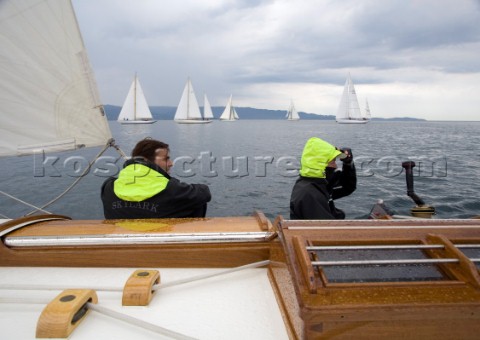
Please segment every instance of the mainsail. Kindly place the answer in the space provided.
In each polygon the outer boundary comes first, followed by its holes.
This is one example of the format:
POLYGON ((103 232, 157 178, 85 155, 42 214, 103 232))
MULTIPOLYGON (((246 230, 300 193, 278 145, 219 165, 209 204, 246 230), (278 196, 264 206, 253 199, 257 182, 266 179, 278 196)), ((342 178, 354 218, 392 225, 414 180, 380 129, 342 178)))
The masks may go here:
POLYGON ((232 95, 231 95, 223 112, 219 119, 223 121, 234 121, 239 119, 238 115, 235 110, 235 109, 232 104, 232 95))
POLYGON ((100 101, 97 87, 74 12, 71 1, 45 0, 1 0, 0 6, 0 156, 34 153, 44 151, 58 151, 93 146, 105 145, 111 136, 107 120, 100 101))
POLYGON ((124 124, 127 123, 153 123, 156 121, 152 119, 152 115, 148 105, 137 75, 135 75, 126 98, 118 118, 118 121, 124 124))

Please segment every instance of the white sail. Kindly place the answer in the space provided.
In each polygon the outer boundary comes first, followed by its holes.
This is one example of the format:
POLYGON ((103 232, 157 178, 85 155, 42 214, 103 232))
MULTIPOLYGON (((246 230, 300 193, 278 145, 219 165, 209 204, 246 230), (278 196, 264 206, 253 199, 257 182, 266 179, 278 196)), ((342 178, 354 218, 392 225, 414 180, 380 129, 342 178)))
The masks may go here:
POLYGON ((71 1, 45 0, 33 2, 29 0, 1 0, 0 8, 0 155, 26 154, 44 151, 59 151, 92 146, 105 145, 111 136, 107 120, 100 101, 98 90, 72 6, 71 1))
POLYGON ((336 121, 339 123, 352 123, 350 124, 359 123, 365 123, 369 121, 363 119, 361 113, 355 89, 352 81, 350 75, 348 75, 340 102, 336 117, 336 121))
POLYGON ((118 118, 118 121, 122 123, 152 123, 156 122, 152 119, 152 115, 148 105, 137 75, 135 75, 124 103, 118 118))
POLYGON ((299 120, 300 118, 292 100, 291 103, 291 104, 287 112, 286 118, 289 120, 299 120))
POLYGON ((181 123, 183 121, 189 121, 202 120, 202 116, 199 107, 194 91, 192 84, 190 79, 188 79, 183 92, 174 117, 174 120, 181 123))
POLYGON ((223 121, 234 121, 238 119, 239 119, 238 115, 235 110, 235 109, 232 104, 232 95, 231 95, 223 112, 219 119, 223 121))
POLYGON ((369 106, 368 99, 366 99, 365 108, 365 119, 370 120, 371 118, 371 114, 369 106))
POLYGON ((204 96, 204 111, 203 115, 204 119, 212 119, 214 118, 210 103, 209 103, 206 93, 204 96))

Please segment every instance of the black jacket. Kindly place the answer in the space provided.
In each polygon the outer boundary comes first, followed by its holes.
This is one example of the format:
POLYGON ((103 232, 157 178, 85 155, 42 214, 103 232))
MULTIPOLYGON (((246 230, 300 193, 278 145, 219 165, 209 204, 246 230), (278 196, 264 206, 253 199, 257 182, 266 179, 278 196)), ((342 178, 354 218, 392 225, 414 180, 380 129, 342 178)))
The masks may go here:
POLYGON ((162 169, 157 166, 153 163, 134 160, 130 160, 125 163, 123 172, 127 166, 134 164, 140 164, 148 167, 158 176, 159 180, 163 180, 166 185, 164 189, 153 196, 140 201, 132 201, 119 198, 114 191, 114 184, 117 178, 111 177, 104 182, 101 189, 101 197, 104 209, 104 214, 106 219, 124 219, 147 218, 173 218, 196 217, 204 217, 206 213, 207 204, 211 199, 210 191, 207 185, 201 184, 189 184, 181 182, 177 179, 171 177, 162 169))
POLYGON ((355 167, 352 162, 350 165, 344 164, 342 169, 327 175, 328 180, 324 178, 299 177, 293 188, 290 201, 290 219, 345 219, 345 213, 335 207, 333 200, 349 195, 356 189, 356 184, 357 180, 355 167))

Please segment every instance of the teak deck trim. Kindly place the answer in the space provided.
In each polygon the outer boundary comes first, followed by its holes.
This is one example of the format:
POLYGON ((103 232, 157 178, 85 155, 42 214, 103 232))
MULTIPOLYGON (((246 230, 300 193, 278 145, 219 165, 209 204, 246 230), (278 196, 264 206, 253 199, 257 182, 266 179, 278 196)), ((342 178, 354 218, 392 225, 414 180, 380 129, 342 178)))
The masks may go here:
MULTIPOLYGON (((255 211, 252 217, 227 217, 196 219, 109 220, 54 221, 35 223, 11 232, 3 238, 0 244, 0 266, 58 266, 73 267, 77 266, 88 267, 232 267, 269 259, 270 255, 270 243, 279 243, 274 239, 277 235, 268 219, 259 211, 255 211), (188 242, 180 243, 138 244, 138 242, 104 245, 95 244, 79 246, 80 243, 68 244, 47 245, 32 247, 8 247, 9 240, 20 240, 42 239, 52 241, 72 236, 78 240, 88 235, 100 238, 106 238, 113 235, 120 239, 126 240, 141 237, 145 239, 166 239, 170 237, 191 238, 188 242)), ((16 220, 0 226, 0 230, 10 228, 20 221, 16 220)))
MULTIPOLYGON (((350 221, 291 221, 278 218, 275 222, 286 257, 300 311, 288 307, 287 313, 293 321, 299 314, 303 324, 301 330, 295 328, 297 338, 370 338, 373 334, 380 338, 398 338, 411 337, 433 339, 440 337, 447 338, 474 338, 480 330, 480 288, 478 284, 479 270, 472 262, 455 244, 480 244, 480 222, 473 220, 376 221, 372 220, 350 221), (437 249, 418 249, 431 258, 454 258, 458 262, 435 265, 445 279, 440 281, 358 282, 330 282, 321 265, 313 266, 311 261, 317 261, 317 253, 306 248, 312 246, 403 245, 401 244, 444 245, 437 249)), ((280 291, 281 299, 291 299, 280 291)))

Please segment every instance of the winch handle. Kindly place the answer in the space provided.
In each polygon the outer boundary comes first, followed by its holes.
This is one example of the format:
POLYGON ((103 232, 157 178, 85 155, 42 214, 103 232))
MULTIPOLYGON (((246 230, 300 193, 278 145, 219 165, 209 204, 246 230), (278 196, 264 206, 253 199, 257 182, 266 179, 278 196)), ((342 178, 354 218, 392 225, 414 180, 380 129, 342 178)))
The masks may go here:
POLYGON ((424 206, 425 204, 423 200, 415 194, 414 189, 413 169, 415 166, 415 162, 411 161, 407 161, 402 163, 402 167, 405 169, 407 188, 407 195, 412 198, 412 199, 417 205, 418 206, 424 206))

